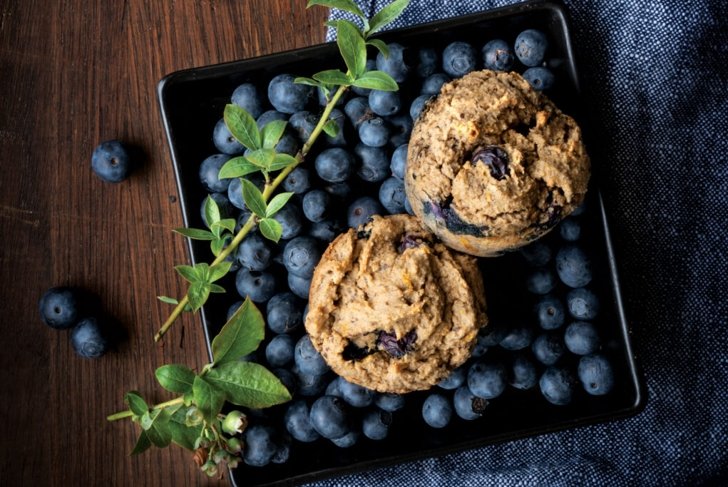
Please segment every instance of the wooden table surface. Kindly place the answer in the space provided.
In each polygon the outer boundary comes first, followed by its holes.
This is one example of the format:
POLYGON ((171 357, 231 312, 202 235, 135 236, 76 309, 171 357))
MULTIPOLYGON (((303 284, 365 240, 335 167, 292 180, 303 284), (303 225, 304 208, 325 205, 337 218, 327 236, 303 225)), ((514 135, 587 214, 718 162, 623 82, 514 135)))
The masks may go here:
POLYGON ((192 463, 190 453, 178 447, 151 450, 139 456, 129 456, 139 431, 129 422, 107 423, 106 415, 124 408, 123 394, 136 389, 154 403, 171 398, 155 383, 154 368, 166 363, 203 364, 208 362, 203 334, 198 317, 184 316, 161 346, 153 342, 153 334, 170 309, 156 300, 158 294, 176 295, 183 289, 172 266, 187 262, 185 243, 170 230, 183 224, 172 167, 156 97, 156 83, 166 74, 178 70, 323 43, 327 10, 319 7, 306 10, 303 0, 41 1, 0 1, 0 254, 2 329, 0 425, 0 484, 6 486, 37 485, 225 485, 227 481, 208 480, 192 463), (129 336, 118 349, 95 361, 76 356, 69 343, 67 331, 54 331, 41 323, 37 301, 46 289, 60 285, 80 286, 99 295, 103 308, 121 321, 129 336), (104 183, 91 172, 90 159, 94 146, 107 139, 119 139, 141 147, 146 154, 143 167, 121 184, 104 183))

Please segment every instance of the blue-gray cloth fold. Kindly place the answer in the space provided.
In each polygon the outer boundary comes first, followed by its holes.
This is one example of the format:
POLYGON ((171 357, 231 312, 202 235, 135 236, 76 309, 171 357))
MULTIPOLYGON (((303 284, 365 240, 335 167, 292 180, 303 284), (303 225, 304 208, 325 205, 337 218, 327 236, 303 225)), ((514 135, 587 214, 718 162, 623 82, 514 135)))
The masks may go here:
MULTIPOLYGON (((569 16, 585 102, 599 131, 600 146, 591 154, 599 174, 615 242, 627 313, 633 332, 633 344, 646 379, 648 399, 645 411, 628 419, 554 433, 314 483, 318 486, 424 486, 657 485, 728 485, 728 243, 728 3, 724 0, 643 0, 586 0, 564 2, 569 16)), ((414 0, 392 27, 402 27, 515 3, 507 0, 414 0)), ((386 4, 386 0, 357 0, 363 11, 370 15, 386 4)), ((331 18, 351 18, 335 9, 331 18)))

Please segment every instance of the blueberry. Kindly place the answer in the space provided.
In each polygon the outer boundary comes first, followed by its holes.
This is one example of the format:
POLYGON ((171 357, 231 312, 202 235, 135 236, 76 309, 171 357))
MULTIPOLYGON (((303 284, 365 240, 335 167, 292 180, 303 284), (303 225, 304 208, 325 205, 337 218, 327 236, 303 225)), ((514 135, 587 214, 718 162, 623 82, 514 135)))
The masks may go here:
POLYGON ((342 182, 346 180, 353 174, 355 167, 355 163, 354 158, 350 152, 342 148, 335 147, 323 150, 315 159, 314 163, 316 171, 320 178, 325 181, 333 183, 342 182))
POLYGON ((488 404, 487 400, 477 396, 471 392, 467 385, 462 385, 456 389, 453 398, 453 404, 455 412, 458 417, 467 420, 475 420, 482 416, 488 404))
POLYGON ((296 365, 301 372, 305 374, 317 375, 321 375, 327 372, 329 368, 322 356, 314 347, 309 336, 305 333, 298 341, 295 346, 294 360, 296 365))
POLYGON ((440 93, 442 86, 451 80, 449 76, 444 73, 435 73, 424 80, 420 91, 420 95, 424 95, 430 97, 434 95, 438 95, 440 93))
POLYGON ((300 236, 289 241, 284 248, 283 257, 283 262, 288 272, 297 276, 305 278, 310 278, 313 274, 314 268, 317 265, 322 253, 319 247, 318 241, 312 237, 306 236, 300 236))
POLYGON ((509 71, 513 65, 515 58, 515 54, 508 43, 501 39, 493 39, 485 44, 481 51, 484 64, 484 68, 497 71, 509 71))
POLYGON ((329 118, 330 121, 334 121, 336 123, 337 131, 335 136, 333 137, 327 134, 326 135, 326 139, 327 143, 331 146, 346 146, 345 129, 345 125, 346 115, 340 109, 336 108, 331 111, 329 118))
POLYGON ((311 225, 308 234, 317 239, 328 243, 332 241, 344 230, 344 226, 337 220, 325 220, 320 222, 316 222, 311 225))
POLYGON ((243 83, 234 89, 231 99, 232 103, 239 106, 244 109, 254 118, 258 118, 263 112, 263 104, 259 93, 255 85, 248 83, 243 83))
POLYGON ((509 331, 507 327, 500 323, 496 322, 495 323, 491 322, 488 326, 480 329, 478 333, 478 337, 483 337, 483 345, 487 347, 491 347, 499 345, 501 341, 505 338, 509 331))
POLYGON ((76 289, 68 287, 52 287, 43 294, 39 302, 39 308, 42 319, 46 325, 56 329, 68 329, 75 325, 79 318, 80 304, 80 293, 76 289))
POLYGON ((531 346, 532 351, 536 359, 541 363, 545 365, 553 365, 564 355, 565 349, 563 340, 560 334, 550 332, 552 333, 544 333, 536 337, 531 346))
POLYGON ((571 402, 576 384, 576 380, 573 374, 568 368, 553 366, 546 369, 539 379, 539 387, 542 394, 550 403, 557 405, 565 405, 571 402))
POLYGON ((296 194, 303 194, 311 188, 311 177, 310 172, 307 168, 298 166, 291 171, 282 182, 283 188, 286 192, 292 192, 296 194))
POLYGON ((553 295, 546 295, 541 297, 534 307, 534 310, 539 326, 544 329, 549 330, 557 329, 563 325, 565 320, 565 311, 563 303, 559 298, 553 295))
POLYGON ((331 442, 335 445, 340 448, 349 448, 355 445, 358 441, 361 435, 358 431, 352 431, 339 438, 331 439, 331 442))
POLYGON ((467 374, 467 369, 462 366, 453 370, 446 378, 441 380, 437 385, 441 388, 447 390, 454 390, 463 385, 466 380, 467 374))
POLYGON ((310 421, 315 430, 322 436, 326 438, 333 439, 340 438, 347 434, 351 431, 349 413, 347 405, 341 398, 330 396, 322 396, 313 403, 310 410, 310 421))
POLYGON ((298 366, 294 364, 292 371, 296 378, 297 392, 300 396, 307 397, 318 397, 323 393, 326 387, 327 378, 327 374, 311 374, 302 372, 298 366))
POLYGON ((369 106, 368 98, 362 97, 355 97, 348 101, 344 107, 344 111, 352 125, 356 128, 364 121, 372 116, 372 112, 369 106))
POLYGON ((273 216, 273 219, 277 221, 281 224, 282 230, 281 239, 286 240, 291 239, 301 234, 303 230, 303 217, 297 204, 287 204, 273 216))
POLYGON ((301 147, 301 145, 297 137, 291 133, 285 131, 274 148, 277 153, 289 154, 287 155, 295 156, 298 152, 301 147))
POLYGON ((404 184, 401 179, 394 177, 390 177, 381 184, 379 191, 379 200, 383 207, 391 214, 405 213, 404 202, 406 198, 404 184))
POLYGON ((447 45, 443 52, 443 70, 449 75, 453 77, 460 77, 476 69, 477 61, 477 57, 476 52, 472 45, 465 42, 457 41, 447 45))
POLYGON ((495 145, 490 145, 477 148, 471 157, 473 164, 481 163, 488 167, 491 177, 497 180, 503 180, 509 175, 510 171, 508 153, 502 147, 495 145))
POLYGON ((509 329, 499 344, 503 349, 514 351, 523 349, 531 345, 533 338, 533 330, 529 327, 523 326, 520 326, 509 329))
POLYGON ((304 110, 303 111, 299 111, 291 115, 288 122, 288 126, 296 135, 301 143, 305 143, 309 139, 319 120, 317 115, 304 110))
POLYGON ((376 406, 385 411, 392 412, 402 409, 405 405, 405 396, 400 394, 386 393, 381 393, 376 395, 374 402, 376 406))
MULTIPOLYGON (((221 219, 232 218, 235 213, 235 209, 228 198, 223 193, 210 193, 209 196, 214 200, 218 207, 221 219)), ((205 208, 206 202, 204 198, 200 206, 200 214, 204 224, 209 227, 209 223, 205 215, 205 208)))
POLYGON ((482 357, 488 351, 489 347, 486 343, 490 340, 486 336, 479 334, 476 338, 476 343, 471 353, 471 357, 476 358, 482 357))
POLYGON ((542 67, 531 67, 524 72, 522 76, 535 90, 542 91, 551 89, 553 87, 555 79, 554 75, 548 68, 542 67))
POLYGON ((556 284, 556 277, 550 269, 546 268, 538 268, 529 273, 526 280, 526 286, 529 291, 534 294, 543 295, 547 294, 553 290, 556 284))
POLYGON ((578 355, 587 355, 596 352, 600 346, 600 342, 599 335, 594 325, 591 322, 577 321, 570 324, 566 329, 564 333, 564 341, 567 349, 572 353, 578 355))
POLYGON ((538 382, 538 371, 536 366, 533 361, 528 358, 524 353, 517 353, 511 359, 509 371, 509 384, 517 389, 526 390, 533 388, 538 382))
POLYGON ((380 147, 371 147, 361 143, 354 148, 354 152, 360 162, 357 174, 361 179, 367 182, 378 182, 382 181, 388 177, 390 173, 389 165, 390 161, 386 150, 380 147))
POLYGON ((567 295, 566 300, 567 307, 571 315, 578 320, 593 320, 598 314, 600 306, 599 301, 595 294, 591 291, 585 288, 572 289, 567 295))
POLYGON ((374 215, 380 215, 383 211, 383 209, 379 202, 373 198, 368 196, 364 196, 356 200, 349 206, 347 214, 347 222, 349 227, 355 228, 366 223, 374 215))
POLYGON ((528 265, 535 267, 545 266, 551 259, 552 254, 549 246, 542 242, 534 242, 520 249, 519 252, 528 265))
POLYGON ((276 120, 284 121, 288 121, 288 115, 279 111, 275 110, 269 110, 262 113, 256 120, 256 124, 259 130, 262 130, 264 126, 273 121, 278 121, 276 120))
POLYGON ((351 187, 348 183, 344 182, 337 183, 331 183, 324 185, 323 189, 330 194, 338 198, 344 199, 348 199, 352 192, 351 187))
POLYGON ((290 404, 285 412, 284 419, 285 426, 289 434, 298 441, 309 443, 314 441, 320 437, 318 433, 311 424, 310 419, 310 410, 305 400, 297 400, 290 404))
POLYGON ((287 436, 280 436, 276 445, 277 447, 276 451, 272 458, 271 457, 271 462, 275 464, 282 464, 287 463, 290 457, 291 445, 292 441, 290 437, 286 435, 287 436))
POLYGON ((576 241, 580 238, 581 234, 581 226, 579 220, 575 218, 565 218, 559 225, 559 231, 560 235, 563 240, 571 242, 576 241))
POLYGON ((580 359, 577 369, 578 377, 587 393, 594 395, 604 395, 608 393, 613 389, 614 383, 614 375, 612 367, 609 361, 603 355, 586 355, 580 359))
POLYGON ((376 63, 377 70, 383 71, 391 76, 396 82, 400 83, 406 80, 410 70, 409 64, 405 58, 407 48, 397 43, 388 43, 389 52, 389 56, 384 56, 381 52, 377 54, 376 63))
MULTIPOLYGON (((249 209, 245 208, 240 210, 236 219, 235 233, 237 234, 247 222, 250 217, 252 213, 249 209)), ((254 225, 249 233, 249 235, 257 231, 257 227, 254 225)))
MULTIPOLYGON (((352 86, 351 88, 354 93, 360 96, 368 96, 372 90, 370 89, 360 87, 352 86)), ((367 59, 366 64, 366 71, 371 71, 376 70, 376 59, 367 59)))
POLYGON ((72 329, 70 333, 70 341, 73 348, 78 355, 85 358, 98 358, 105 354, 110 345, 104 325, 97 317, 87 317, 78 322, 72 329))
POLYGON ((400 114, 392 116, 386 118, 386 122, 390 128, 390 143, 392 147, 397 147, 408 142, 413 128, 413 119, 407 114, 400 114))
POLYGON ((243 458, 245 463, 252 466, 261 467, 270 463, 278 448, 275 441, 275 431, 271 426, 257 425, 251 425, 243 432, 243 439, 245 446, 243 450, 243 458))
POLYGON ((266 310, 267 316, 266 322, 269 328, 275 333, 289 333, 300 328, 303 322, 302 313, 302 304, 299 298, 290 292, 282 292, 271 297, 268 301, 266 310))
POLYGON ((262 271, 268 268, 272 259, 272 251, 268 243, 269 241, 257 233, 247 235, 245 239, 242 241, 237 250, 236 255, 238 262, 244 267, 250 270, 257 271, 262 271))
POLYGON ((91 166, 94 173, 103 181, 115 183, 125 180, 128 176, 132 169, 130 156, 127 147, 121 142, 117 140, 109 140, 102 143, 95 147, 91 159, 91 166))
POLYGON ((284 333, 276 336, 267 344, 265 351, 266 359, 271 367, 281 367, 285 366, 293 360, 294 350, 295 344, 293 338, 289 335, 284 333))
POLYGON ((417 75, 422 78, 426 78, 431 75, 437 70, 439 58, 436 50, 432 48, 423 48, 418 50, 418 63, 416 69, 417 75))
POLYGON ((514 48, 517 57, 525 66, 536 66, 543 62, 545 53, 548 46, 548 41, 544 33, 538 30, 533 29, 529 29, 520 33, 516 38, 514 48))
POLYGON ((374 113, 381 116, 388 116, 396 114, 401 108, 402 103, 400 97, 399 92, 395 91, 390 91, 372 90, 368 96, 369 106, 374 113))
POLYGON ((310 222, 319 222, 326 219, 331 205, 331 198, 329 194, 323 190, 319 189, 308 191, 304 196, 302 202, 302 207, 304 215, 310 222))
POLYGON ((390 128, 382 118, 378 117, 372 117, 361 122, 358 127, 358 135, 362 143, 374 147, 382 147, 386 145, 390 136, 390 128))
POLYGON ((229 321, 230 319, 233 315, 240 307, 243 303, 243 301, 242 300, 238 300, 228 307, 228 309, 226 313, 226 321, 229 321))
POLYGON ((343 399, 340 387, 341 383, 345 380, 341 377, 337 375, 327 386, 325 390, 325 395, 335 396, 343 399))
POLYGON ((227 197, 228 202, 236 208, 243 210, 247 210, 244 201, 242 194, 242 185, 241 178, 233 178, 228 182, 227 197))
POLYGON ((236 288, 240 296, 244 298, 249 297, 253 302, 260 303, 268 300, 275 294, 276 286, 275 277, 271 274, 266 272, 252 271, 246 268, 242 268, 236 272, 236 288))
POLYGON ((394 151, 391 158, 390 167, 391 173, 396 177, 403 180, 405 175, 407 158, 408 144, 402 144, 394 151))
POLYGON ((297 296, 303 299, 308 299, 311 282, 310 278, 301 277, 291 273, 289 273, 287 277, 288 286, 291 292, 297 296))
POLYGON ((344 399, 349 405, 359 408, 371 405, 374 399, 374 391, 360 385, 352 383, 342 378, 339 382, 338 387, 340 393, 340 397, 344 399))
POLYGON ((408 198, 405 199, 405 205, 404 203, 405 210, 409 215, 413 216, 415 215, 411 205, 408 198))
POLYGON ((410 106, 409 114, 412 120, 417 120, 424 108, 426 103, 428 102, 432 95, 420 95, 413 100, 410 106))
POLYGON ((368 438, 374 440, 382 440, 386 438, 389 432, 389 428, 392 422, 392 415, 390 412, 377 409, 373 409, 365 414, 362 421, 362 433, 368 438))
POLYGON ((467 378, 467 387, 477 396, 486 399, 492 399, 498 397, 504 392, 507 382, 507 376, 505 367, 501 364, 497 363, 476 362, 469 367, 467 378))
POLYGON ((557 273, 561 281, 568 286, 573 288, 577 288, 585 286, 592 280, 592 266, 591 261, 584 251, 578 246, 571 244, 567 244, 558 251, 555 258, 556 268, 557 273))
POLYGON ((215 154, 204 159, 200 165, 199 172, 199 178, 204 188, 209 192, 227 192, 230 183, 230 179, 219 179, 219 172, 221 168, 230 158, 230 156, 225 154, 215 154))
POLYGON ((213 129, 213 143, 219 152, 230 155, 235 155, 243 153, 245 147, 233 136, 222 118, 220 118, 213 129))
POLYGON ((271 104, 278 111, 288 114, 292 114, 304 110, 306 106, 313 97, 313 87, 307 85, 295 83, 295 77, 289 74, 280 74, 273 77, 268 86, 268 97, 271 104))
POLYGON ((453 409, 452 405, 449 399, 445 395, 434 393, 436 394, 430 394, 425 400, 422 407, 422 417, 428 425, 434 428, 443 428, 448 425, 452 417, 453 409))

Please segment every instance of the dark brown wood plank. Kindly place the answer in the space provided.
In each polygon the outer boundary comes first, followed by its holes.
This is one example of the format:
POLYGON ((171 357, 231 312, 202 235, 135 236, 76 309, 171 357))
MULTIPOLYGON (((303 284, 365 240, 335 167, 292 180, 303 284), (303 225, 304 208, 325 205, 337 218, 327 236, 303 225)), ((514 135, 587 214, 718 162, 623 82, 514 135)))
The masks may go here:
POLYGON ((187 315, 178 323, 162 346, 153 344, 152 336, 169 309, 157 302, 156 294, 176 294, 182 289, 172 267, 187 260, 184 242, 170 231, 182 223, 171 164, 156 99, 156 84, 164 75, 180 69, 223 62, 322 43, 326 10, 318 8, 305 10, 305 2, 290 0, 204 0, 97 2, 88 0, 28 1, 0 3, 0 235, 0 258, 3 350, 0 356, 0 386, 5 396, 0 403, 0 477, 2 485, 213 485, 226 482, 210 481, 193 466, 188 452, 176 447, 129 457, 137 432, 130 423, 106 423, 106 415, 124 408, 123 393, 137 389, 154 402, 170 398, 156 383, 152 372, 161 364, 178 362, 197 367, 208 360, 199 320, 187 315), (73 354, 67 332, 50 330, 41 323, 36 303, 43 292, 53 285, 79 285, 99 295, 103 308, 121 321, 129 338, 115 351, 98 360, 84 360, 73 354), (90 155, 96 143, 115 137, 141 147, 146 154, 144 165, 128 180, 117 185, 103 183, 90 171, 90 155))

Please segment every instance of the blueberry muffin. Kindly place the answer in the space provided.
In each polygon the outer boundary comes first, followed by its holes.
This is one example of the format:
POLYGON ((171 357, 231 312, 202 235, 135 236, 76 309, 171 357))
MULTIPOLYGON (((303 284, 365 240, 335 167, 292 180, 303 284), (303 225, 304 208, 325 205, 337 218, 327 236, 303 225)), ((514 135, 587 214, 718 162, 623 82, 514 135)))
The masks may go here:
POLYGON ((444 378, 470 356, 479 328, 486 324, 484 288, 476 261, 473 257, 451 251, 422 226, 416 218, 408 215, 395 215, 386 217, 374 216, 370 222, 337 237, 329 246, 315 270, 312 280, 309 299, 309 310, 305 325, 313 344, 334 371, 349 381, 381 392, 402 393, 430 388, 444 378))
POLYGON ((518 74, 485 70, 474 72, 445 84, 437 98, 427 103, 415 124, 409 144, 405 183, 407 196, 414 212, 426 226, 451 248, 476 256, 493 256, 522 246, 544 235, 583 202, 590 176, 590 163, 579 127, 571 117, 563 113, 543 94, 535 90, 518 74))

